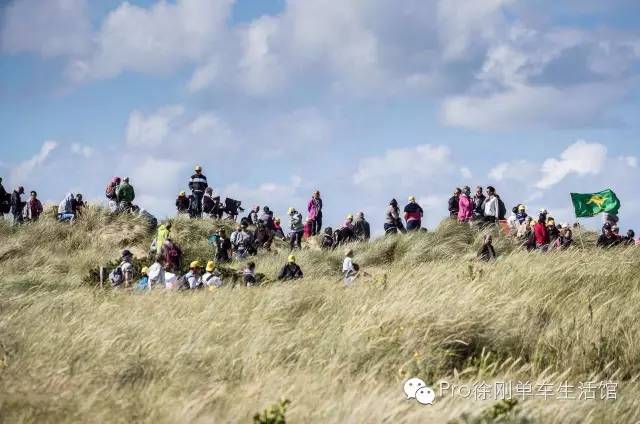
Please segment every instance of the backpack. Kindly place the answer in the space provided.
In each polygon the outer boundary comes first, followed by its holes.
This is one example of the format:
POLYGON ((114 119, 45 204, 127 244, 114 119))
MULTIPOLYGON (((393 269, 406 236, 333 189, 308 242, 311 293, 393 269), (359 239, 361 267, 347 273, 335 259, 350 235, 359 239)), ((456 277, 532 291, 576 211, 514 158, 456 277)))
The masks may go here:
POLYGON ((506 216, 507 211, 506 207, 504 203, 500 197, 498 197, 498 206, 499 220, 504 220, 506 216))
POLYGON ((109 279, 112 287, 116 287, 122 284, 124 280, 124 276, 123 273, 122 268, 119 264, 119 266, 112 270, 109 275, 109 279))
POLYGON ((117 186, 110 182, 107 186, 105 190, 105 195, 107 199, 112 200, 116 198, 116 192, 115 194, 116 187, 117 186))

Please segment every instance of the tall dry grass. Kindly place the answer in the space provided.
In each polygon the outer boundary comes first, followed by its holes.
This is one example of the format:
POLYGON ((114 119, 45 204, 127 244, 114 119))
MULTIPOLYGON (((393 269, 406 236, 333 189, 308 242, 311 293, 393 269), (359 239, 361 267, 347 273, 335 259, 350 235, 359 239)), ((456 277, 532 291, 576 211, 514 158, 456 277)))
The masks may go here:
MULTIPOLYGON (((88 270, 115 259, 124 246, 142 255, 152 238, 143 221, 114 217, 94 208, 73 225, 55 223, 52 218, 16 229, 0 223, 0 421, 14 422, 250 422, 253 415, 282 398, 292 400, 286 418, 291 422, 432 422, 477 423, 485 422, 602 423, 636 422, 640 417, 640 402, 636 398, 640 368, 639 284, 640 254, 635 248, 604 251, 591 248, 545 254, 521 252, 510 240, 495 235, 499 261, 488 264, 474 260, 483 234, 447 220, 431 233, 381 239, 371 243, 354 245, 355 260, 372 275, 345 289, 338 273, 343 252, 302 251, 296 255, 306 275, 304 280, 252 288, 226 287, 210 292, 156 292, 141 294, 103 290, 81 283, 88 270), (499 403, 446 397, 427 407, 403 399, 402 382, 416 375, 435 385, 440 380, 463 383, 485 380, 526 380, 542 382, 614 380, 619 382, 617 401, 525 400, 501 416, 499 403)), ((208 259, 213 254, 205 239, 220 223, 177 219, 174 236, 190 258, 208 259)), ((256 257, 257 270, 272 278, 286 259, 286 249, 256 257)))

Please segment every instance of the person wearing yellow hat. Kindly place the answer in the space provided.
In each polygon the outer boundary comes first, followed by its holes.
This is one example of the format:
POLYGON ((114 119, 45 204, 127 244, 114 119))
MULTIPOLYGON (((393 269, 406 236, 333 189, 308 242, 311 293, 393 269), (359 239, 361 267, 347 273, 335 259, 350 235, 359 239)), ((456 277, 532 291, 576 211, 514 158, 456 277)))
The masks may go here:
POLYGON ((303 278, 303 273, 299 265, 296 263, 296 259, 294 255, 289 255, 287 263, 283 266, 278 275, 278 280, 283 281, 303 278))
POLYGON ((302 216, 294 207, 289 207, 288 214, 290 218, 290 249, 298 248, 301 249, 301 245, 302 239, 304 232, 304 224, 302 216))
POLYGON ((560 236, 560 232, 557 226, 556 225, 554 218, 550 217, 548 218, 547 219, 547 223, 546 223, 549 236, 549 240, 552 245, 559 236, 560 236))
POLYGON ((421 222, 423 218, 424 213, 422 208, 416 201, 415 196, 409 196, 409 203, 405 206, 404 211, 404 216, 406 223, 406 231, 416 231, 420 230, 421 226, 421 222))
POLYGON ((205 269, 205 273, 202 277, 202 281, 205 286, 212 287, 220 287, 223 283, 221 277, 220 279, 221 273, 216 269, 216 265, 214 261, 208 261, 205 269))
POLYGON ((525 221, 528 216, 525 205, 521 204, 519 204, 517 209, 516 218, 517 220, 521 225, 525 223, 525 221))
POLYGON ((190 211, 189 210, 190 203, 185 191, 181 191, 178 195, 178 196, 175 202, 176 207, 178 214, 186 214, 190 211))
POLYGON ((201 269, 201 265, 199 261, 195 260, 190 263, 189 268, 189 272, 184 276, 185 288, 193 289, 197 289, 202 287, 201 269))
POLYGON ((202 215, 202 202, 204 195, 205 191, 208 187, 207 177, 202 173, 202 168, 200 165, 196 165, 194 169, 195 173, 191 177, 188 186, 192 193, 193 199, 192 212, 193 216, 200 218, 202 215))
POLYGON ((141 270, 141 276, 138 281, 134 287, 134 291, 139 291, 148 289, 149 280, 148 271, 149 273, 149 269, 147 266, 143 266, 141 270))

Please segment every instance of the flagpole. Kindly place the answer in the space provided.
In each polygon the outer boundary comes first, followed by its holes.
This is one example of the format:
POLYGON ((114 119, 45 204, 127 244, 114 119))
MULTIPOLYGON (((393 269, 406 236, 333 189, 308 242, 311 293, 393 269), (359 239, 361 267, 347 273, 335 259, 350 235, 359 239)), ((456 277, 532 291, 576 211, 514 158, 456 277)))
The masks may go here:
POLYGON ((583 250, 584 248, 584 244, 582 234, 582 226, 576 214, 576 222, 578 223, 579 235, 581 246, 583 250))

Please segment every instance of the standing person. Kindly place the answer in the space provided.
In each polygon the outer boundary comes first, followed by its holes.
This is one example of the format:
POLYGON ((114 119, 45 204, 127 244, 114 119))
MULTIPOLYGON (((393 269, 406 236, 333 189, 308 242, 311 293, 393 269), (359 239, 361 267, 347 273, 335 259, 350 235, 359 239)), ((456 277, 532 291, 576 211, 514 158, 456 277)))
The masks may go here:
POLYGON ((232 251, 232 244, 230 240, 227 236, 226 231, 223 227, 219 231, 217 240, 216 245, 216 261, 219 263, 225 263, 231 261, 232 251))
POLYGON ((491 185, 487 189, 487 196, 485 200, 483 208, 484 222, 489 224, 494 223, 498 221, 500 216, 498 196, 497 198, 495 190, 491 185))
POLYGON ((206 175, 202 174, 202 168, 200 165, 196 165, 194 169, 195 173, 191 176, 188 187, 191 190, 194 197, 195 204, 194 205, 194 212, 196 217, 201 217, 202 213, 202 201, 204 193, 208 186, 206 175))
POLYGON ((449 198, 448 203, 448 209, 450 218, 457 219, 459 214, 459 199, 462 192, 461 188, 456 188, 453 193, 452 197, 449 198))
POLYGON ((480 260, 487 261, 495 260, 497 258, 495 250, 492 244, 492 236, 488 233, 484 238, 483 244, 480 250, 477 255, 480 260))
POLYGON ((414 196, 409 196, 409 203, 405 206, 404 211, 404 216, 406 223, 406 227, 407 231, 416 231, 420 230, 421 226, 421 221, 423 217, 423 210, 417 202, 414 196))
POLYGON ((255 205, 250 211, 247 217, 246 218, 248 222, 249 225, 257 225, 259 218, 260 207, 259 205, 255 205))
POLYGON ((117 196, 117 188, 121 182, 121 178, 116 176, 115 178, 114 176, 105 189, 105 196, 108 201, 110 211, 113 213, 118 212, 119 208, 117 196))
POLYGON ((156 239, 156 253, 160 253, 164 244, 165 240, 170 239, 170 233, 172 225, 170 221, 165 224, 161 224, 158 228, 156 239))
POLYGON ((314 236, 320 234, 322 230, 322 216, 323 202, 320 196, 320 193, 317 189, 313 194, 308 204, 308 209, 309 217, 312 221, 312 235, 314 236))
POLYGON ((301 243, 304 230, 304 225, 303 221, 302 216, 294 207, 289 207, 288 214, 290 218, 290 228, 291 232, 290 237, 290 249, 292 250, 297 247, 297 248, 301 249, 301 243))
POLYGON ((75 195, 75 198, 73 203, 73 207, 74 215, 76 218, 81 215, 82 211, 85 207, 86 205, 84 201, 83 200, 83 195, 79 193, 75 195))
POLYGON ((483 192, 483 187, 477 186, 475 195, 474 195, 473 199, 474 211, 474 215, 475 219, 483 218, 484 214, 484 205, 486 198, 483 192))
POLYGON ((12 193, 10 199, 10 212, 12 216, 12 220, 13 224, 18 224, 22 223, 23 219, 23 210, 25 206, 25 202, 22 201, 21 195, 24 194, 24 189, 22 186, 18 186, 12 193))
POLYGON ((550 242, 549 235, 547 227, 546 218, 546 214, 540 214, 539 218, 534 227, 533 233, 535 242, 535 246, 537 249, 546 250, 550 242))
POLYGON ((3 217, 5 213, 9 213, 10 211, 10 200, 11 194, 7 193, 3 185, 2 184, 2 179, 0 176, 0 218, 2 218, 3 217))
POLYGON ((458 201, 458 214, 457 218, 459 222, 467 222, 474 218, 474 205, 470 195, 471 194, 470 187, 464 186, 459 196, 458 201))
POLYGON ((405 231, 402 221, 400 217, 400 210, 396 199, 392 199, 390 202, 386 212, 384 226, 385 234, 395 234, 399 231, 404 233, 405 231))
POLYGON ((37 199, 37 195, 36 191, 31 191, 29 200, 25 209, 25 216, 27 220, 33 221, 37 221, 42 213, 43 211, 43 207, 39 199, 37 199))
POLYGON ((242 259, 249 255, 253 250, 253 238, 250 233, 247 232, 247 228, 246 224, 242 224, 235 229, 237 230, 232 233, 230 240, 236 255, 236 259, 242 259))
POLYGON ((263 208, 263 212, 260 217, 260 221, 268 231, 272 233, 275 229, 274 224, 273 213, 268 206, 264 206, 263 208))
POLYGON ((370 224, 366 220, 363 212, 357 212, 355 219, 354 228, 353 230, 355 238, 359 241, 368 241, 370 238, 370 224))
POLYGON ((125 177, 117 188, 116 193, 117 198, 120 212, 130 212, 132 209, 132 203, 135 198, 135 191, 133 187, 130 183, 130 177, 125 177))

